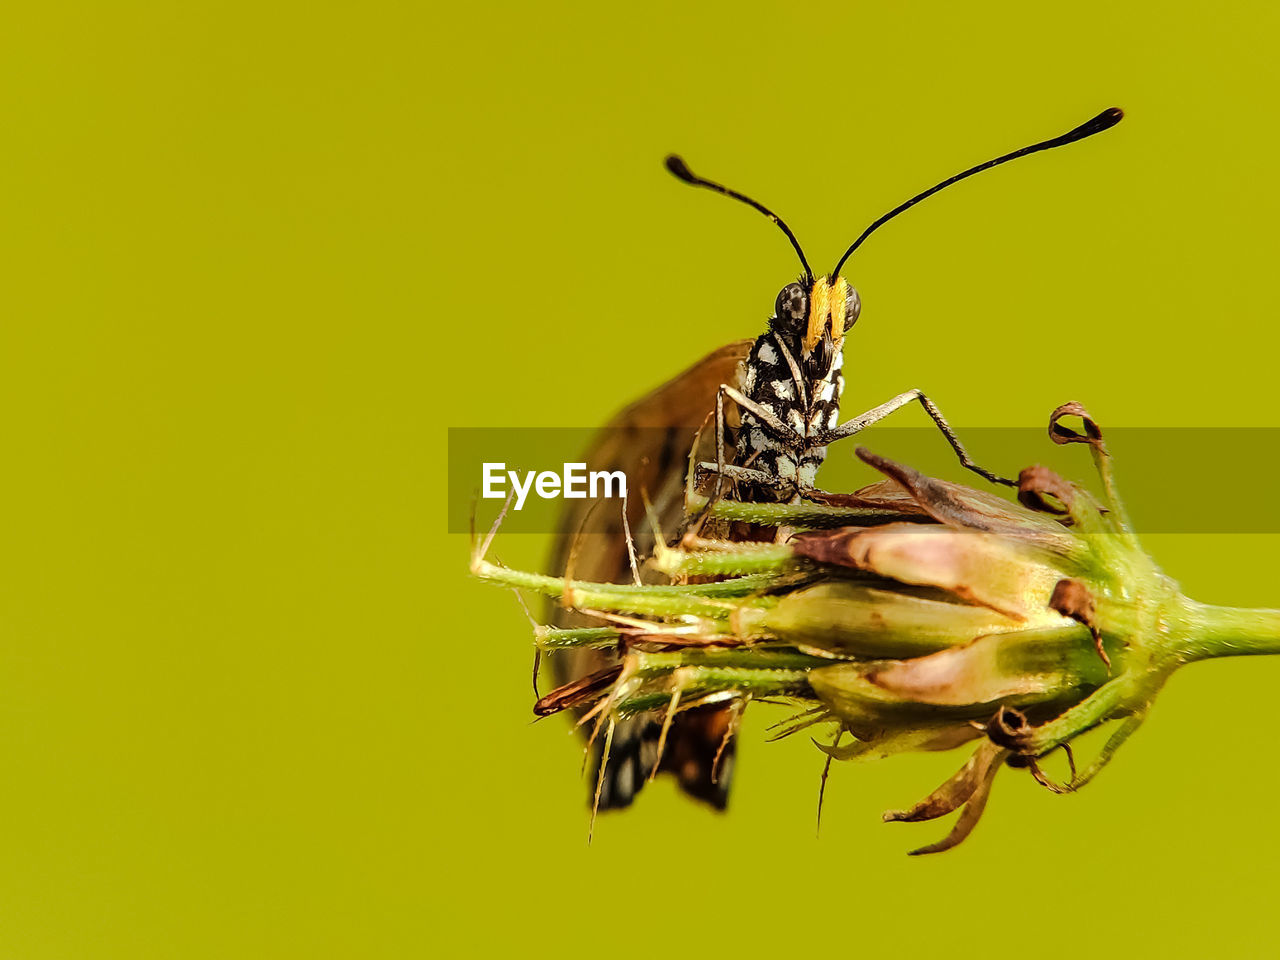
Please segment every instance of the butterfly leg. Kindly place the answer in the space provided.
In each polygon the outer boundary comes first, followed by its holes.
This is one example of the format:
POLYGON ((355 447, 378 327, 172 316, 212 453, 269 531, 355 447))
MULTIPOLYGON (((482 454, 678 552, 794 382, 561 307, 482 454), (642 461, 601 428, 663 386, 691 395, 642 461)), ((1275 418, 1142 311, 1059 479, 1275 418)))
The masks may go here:
POLYGON ((790 487, 794 486, 793 482, 762 471, 726 463, 722 465, 707 461, 703 461, 698 464, 699 473, 703 475, 718 474, 724 478, 737 481, 774 487, 790 487))
MULTIPOLYGON (((716 487, 712 500, 717 499, 721 494, 723 479, 727 476, 753 483, 783 489, 793 489, 796 485, 793 479, 779 477, 762 471, 728 465, 725 459, 725 414, 724 401, 726 396, 741 409, 747 411, 785 445, 798 451, 802 450, 806 442, 795 430, 785 424, 772 412, 747 397, 730 385, 720 384, 716 401, 716 443, 717 457, 715 471, 717 475, 716 487)), ((699 468, 710 468, 712 464, 702 463, 699 468)))
POLYGON ((914 401, 918 401, 945 437, 964 467, 980 475, 992 483, 1017 487, 1016 482, 997 475, 980 466, 971 459, 960 440, 939 409, 921 390, 915 389, 903 393, 855 418, 844 423, 822 436, 821 443, 825 445, 855 434, 886 417, 914 401))

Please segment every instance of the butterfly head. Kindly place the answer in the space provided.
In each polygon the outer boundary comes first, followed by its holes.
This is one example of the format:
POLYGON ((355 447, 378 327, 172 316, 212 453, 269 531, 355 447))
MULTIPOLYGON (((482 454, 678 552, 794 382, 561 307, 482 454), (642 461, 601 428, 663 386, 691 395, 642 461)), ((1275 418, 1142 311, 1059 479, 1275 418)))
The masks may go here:
POLYGON ((774 314, 770 322, 771 330, 787 339, 790 345, 797 347, 802 357, 807 358, 825 342, 838 350, 844 337, 858 319, 861 307, 859 293, 842 277, 823 276, 815 278, 803 276, 782 288, 777 297, 774 314))

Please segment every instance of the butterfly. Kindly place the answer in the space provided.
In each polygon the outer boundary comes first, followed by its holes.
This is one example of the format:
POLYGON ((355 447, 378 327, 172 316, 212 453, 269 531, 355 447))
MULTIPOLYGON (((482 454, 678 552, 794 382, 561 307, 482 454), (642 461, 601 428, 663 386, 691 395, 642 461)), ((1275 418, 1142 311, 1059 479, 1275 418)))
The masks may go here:
MULTIPOLYGON (((914 205, 954 183, 1011 160, 1081 140, 1115 126, 1124 114, 1112 107, 1062 135, 1030 145, 965 170, 912 197, 873 222, 852 243, 829 274, 815 275, 794 233, 779 216, 750 197, 694 174, 679 156, 667 156, 666 167, 676 178, 749 205, 777 225, 793 246, 803 269, 798 279, 781 287, 765 333, 719 348, 618 414, 599 434, 583 457, 589 470, 624 470, 630 490, 644 493, 628 499, 625 509, 627 535, 577 535, 598 503, 589 499, 572 501, 562 515, 549 570, 559 576, 570 566, 575 578, 614 581, 640 575, 634 559, 654 550, 658 530, 679 532, 688 521, 685 498, 689 461, 714 480, 714 495, 753 501, 831 499, 816 487, 816 476, 830 444, 855 434, 913 402, 920 402, 965 466, 995 484, 1014 484, 974 463, 935 403, 919 390, 909 390, 841 424, 844 341, 861 314, 861 297, 840 271, 871 233, 914 205), (716 420, 713 439, 701 430, 711 415, 716 420), (728 462, 726 445, 733 446, 733 463, 728 462)), ((738 703, 692 704, 675 715, 664 741, 660 716, 641 715, 617 723, 606 755, 601 742, 592 742, 596 775, 590 780, 599 810, 628 806, 653 772, 671 772, 684 792, 722 810, 727 803, 732 775, 738 703)), ((557 653, 551 662, 561 687, 606 674, 618 655, 585 649, 557 653)), ((579 626, 592 621, 581 614, 556 607, 549 614, 556 626, 579 626)), ((765 533, 741 524, 715 532, 724 539, 754 539, 765 533)))

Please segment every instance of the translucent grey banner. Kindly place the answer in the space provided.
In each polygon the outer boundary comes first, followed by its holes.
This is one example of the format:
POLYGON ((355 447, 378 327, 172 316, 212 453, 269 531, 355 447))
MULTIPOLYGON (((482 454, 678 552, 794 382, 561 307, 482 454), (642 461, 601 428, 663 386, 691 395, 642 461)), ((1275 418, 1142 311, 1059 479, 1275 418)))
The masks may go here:
MULTIPOLYGON (((449 429, 447 528, 452 533, 468 532, 473 514, 479 527, 488 527, 514 490, 503 534, 561 532, 568 514, 572 527, 590 533, 619 532, 622 507, 620 473, 625 474, 627 497, 659 496, 656 486, 665 484, 668 494, 684 475, 692 432, 637 428, 608 432, 593 428, 453 428, 449 429), (585 516, 593 498, 599 504, 585 516)), ((1280 428, 1109 428, 1104 432, 1118 488, 1138 533, 1280 533, 1280 503, 1275 495, 1280 454, 1280 428)), ((961 466, 941 433, 929 427, 898 428, 878 426, 831 446, 817 481, 820 489, 848 494, 882 477, 853 454, 859 445, 932 476, 990 490, 999 490, 961 466)), ((995 473, 1014 479, 1022 468, 1041 463, 1071 481, 1096 491, 1101 489, 1087 445, 1055 446, 1042 428, 958 428, 958 434, 974 460, 995 473)))

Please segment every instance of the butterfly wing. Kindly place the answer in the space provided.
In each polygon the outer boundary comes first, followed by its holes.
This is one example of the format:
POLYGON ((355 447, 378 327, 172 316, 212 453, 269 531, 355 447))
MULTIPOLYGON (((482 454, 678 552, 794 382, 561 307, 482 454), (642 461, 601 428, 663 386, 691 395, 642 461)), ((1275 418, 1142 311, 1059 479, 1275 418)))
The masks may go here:
MULTIPOLYGON (((598 433, 583 457, 589 471, 623 471, 628 479, 627 521, 640 559, 652 551, 654 538, 643 500, 648 497, 661 530, 670 535, 684 519, 684 491, 690 446, 714 409, 720 384, 735 384, 752 342, 747 340, 723 346, 618 414, 598 433)), ((684 791, 721 809, 726 805, 733 761, 729 707, 692 708, 677 715, 668 734, 661 770, 674 774, 684 791)), ((571 562, 573 579, 628 582, 633 576, 625 537, 617 533, 583 532, 592 516, 598 520, 607 510, 619 510, 618 500, 569 500, 561 517, 549 567, 553 574, 562 575, 571 562)), ((661 716, 641 716, 617 723, 598 803, 602 810, 628 806, 643 786, 657 758, 661 716)), ((562 685, 618 662, 616 653, 597 650, 567 650, 550 657, 555 680, 562 685)), ((558 626, 583 626, 594 622, 562 607, 553 607, 548 618, 558 626)), ((590 782, 593 797, 601 761, 602 737, 594 745, 595 773, 590 782)), ((707 430, 703 438, 704 447, 713 431, 707 430)))

